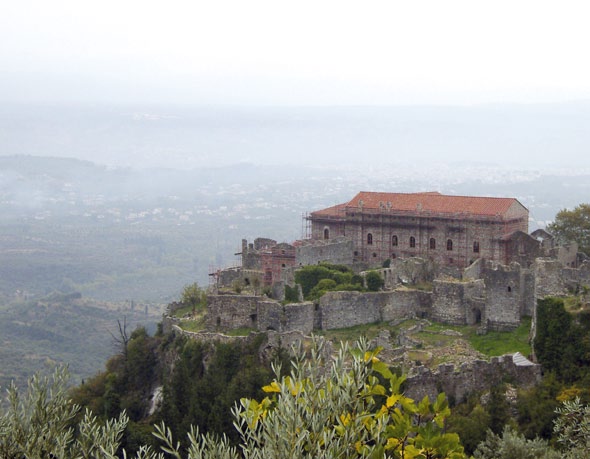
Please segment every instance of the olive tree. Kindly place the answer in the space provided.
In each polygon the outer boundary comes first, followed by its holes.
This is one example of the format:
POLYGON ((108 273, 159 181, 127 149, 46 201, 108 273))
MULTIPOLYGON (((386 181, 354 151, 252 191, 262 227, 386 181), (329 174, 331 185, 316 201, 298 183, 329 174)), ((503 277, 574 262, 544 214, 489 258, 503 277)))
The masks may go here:
MULTIPOLYGON (((144 446, 136 453, 136 458, 163 459, 164 453, 180 459, 261 459, 338 458, 465 459, 458 435, 445 432, 445 419, 451 414, 444 393, 431 402, 427 397, 418 402, 406 397, 400 389, 405 377, 394 374, 378 357, 379 349, 371 349, 364 340, 352 349, 345 345, 334 359, 324 350, 322 341, 315 341, 307 352, 300 348, 289 376, 280 376, 280 368, 275 368, 276 379, 262 389, 268 394, 263 400, 243 399, 231 412, 239 437, 238 447, 232 446, 226 438, 200 434, 197 429, 191 429, 187 450, 181 450, 180 444, 175 442, 169 429, 163 424, 155 426, 154 434, 161 442, 161 453, 144 446)), ((104 458, 127 457, 126 451, 119 451, 120 440, 128 419, 124 414, 101 425, 89 411, 74 429, 73 422, 79 408, 70 403, 65 392, 65 371, 57 370, 52 379, 33 378, 27 395, 21 397, 14 386, 9 389, 9 409, 0 413, 0 457, 59 458, 104 458)))

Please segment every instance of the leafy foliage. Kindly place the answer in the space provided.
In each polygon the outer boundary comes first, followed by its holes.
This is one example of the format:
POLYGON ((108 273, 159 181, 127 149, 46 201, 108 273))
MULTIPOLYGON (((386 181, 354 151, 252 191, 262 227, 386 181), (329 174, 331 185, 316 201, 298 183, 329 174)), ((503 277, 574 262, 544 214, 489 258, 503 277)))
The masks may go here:
MULTIPOLYGON (((236 426, 236 447, 226 435, 215 436, 198 428, 188 427, 184 443, 175 442, 174 428, 161 423, 155 426, 153 436, 159 442, 161 453, 144 443, 145 436, 136 435, 133 445, 136 459, 162 459, 167 455, 177 458, 199 459, 324 458, 392 458, 405 459, 466 458, 458 434, 447 432, 446 427, 453 424, 445 395, 441 394, 432 402, 426 397, 420 402, 409 399, 400 390, 404 377, 393 373, 378 357, 379 349, 372 349, 362 340, 353 348, 344 345, 335 359, 329 358, 321 341, 315 341, 307 352, 300 348, 289 375, 283 376, 279 367, 275 367, 275 379, 261 389, 267 394, 263 399, 242 398, 229 417, 227 409, 214 403, 209 410, 236 426)), ((9 388, 6 405, 0 405, 0 457, 24 457, 105 458, 130 457, 123 447, 132 445, 125 431, 131 424, 125 412, 102 421, 88 410, 78 419, 80 408, 68 399, 66 388, 68 373, 64 368, 58 368, 51 377, 34 376, 23 396, 14 385, 9 388)), ((554 451, 545 439, 528 439, 508 426, 500 433, 489 432, 473 453, 474 459, 590 459, 590 408, 577 399, 566 401, 556 411, 554 430, 561 452, 554 451)), ((210 365, 218 367, 218 376, 225 370, 230 373, 241 365, 230 349, 224 349, 210 365)), ((202 373, 202 349, 184 346, 186 370, 195 368, 202 373)), ((195 407, 191 397, 175 400, 175 406, 195 407)), ((140 343, 145 334, 139 329, 130 343, 140 343)), ((231 377, 220 378, 218 385, 232 386, 231 377)), ((470 414, 481 412, 481 407, 476 403, 470 414)), ((481 416, 482 426, 492 418, 481 416)))
POLYGON ((426 397, 420 402, 413 401, 400 393, 400 386, 405 378, 393 374, 385 364, 378 359, 379 350, 370 350, 362 340, 358 347, 351 350, 345 345, 327 373, 324 369, 323 350, 319 341, 311 350, 311 359, 306 361, 301 356, 295 361, 291 375, 276 379, 263 389, 270 395, 260 401, 242 398, 240 405, 234 412, 245 458, 321 457, 326 458, 346 457, 403 458, 465 458, 458 435, 444 432, 444 423, 450 412, 443 393, 433 403, 426 397))
POLYGON ((270 369, 259 361, 258 356, 259 341, 247 345, 235 344, 219 344, 213 349, 207 344, 185 339, 180 339, 174 344, 178 350, 178 357, 173 373, 163 387, 163 400, 160 418, 168 425, 175 437, 185 438, 192 425, 200 426, 201 431, 228 435, 233 441, 237 441, 237 435, 233 427, 232 419, 227 415, 236 402, 242 397, 256 397, 262 394, 261 387, 271 376, 270 369), (203 365, 207 359, 208 366, 203 365))
POLYGON ((508 426, 506 426, 501 435, 488 431, 486 439, 478 447, 473 456, 476 459, 557 459, 562 458, 560 454, 550 448, 548 442, 544 440, 538 439, 529 440, 508 426))
POLYGON ((384 281, 380 275, 377 271, 369 271, 366 276, 367 289, 374 292, 379 290, 384 286, 384 281))
POLYGON ((361 277, 354 274, 350 268, 343 266, 323 263, 318 265, 312 265, 303 267, 297 270, 295 274, 295 282, 301 286, 303 295, 306 300, 310 300, 319 299, 322 295, 328 291, 351 290, 363 291, 363 282, 361 277))
POLYGON ((285 285, 285 301, 290 303, 294 303, 299 301, 299 295, 297 287, 292 287, 288 285, 285 285))
POLYGON ((66 386, 68 373, 65 367, 60 367, 49 377, 34 376, 30 382, 26 393, 22 398, 13 384, 8 391, 8 410, 0 412, 0 457, 6 458, 19 457, 37 458, 54 457, 94 457, 115 458, 128 419, 125 414, 121 414, 118 419, 111 419, 102 426, 88 410, 74 430, 73 421, 79 410, 78 406, 71 403, 67 396, 66 386))
POLYGON ((185 286, 182 292, 180 300, 184 305, 191 307, 193 315, 196 311, 200 311, 205 308, 207 300, 206 294, 204 290, 200 288, 196 282, 185 286))
POLYGON ((547 228, 561 243, 574 242, 578 242, 579 250, 590 256, 590 204, 580 204, 572 210, 564 209, 558 212, 553 223, 549 224, 547 228))
POLYGON ((572 317, 565 309, 563 300, 558 298, 546 298, 538 301, 537 314, 537 332, 534 344, 538 360, 546 370, 555 372, 558 378, 567 383, 574 382, 587 372, 590 354, 586 340, 583 340, 584 331, 579 325, 575 323, 572 317))
POLYGON ((571 453, 576 452, 578 457, 590 457, 590 406, 582 404, 578 397, 573 400, 563 402, 562 406, 556 410, 558 416, 554 426, 554 431, 557 435, 557 439, 558 443, 571 453))
MULTIPOLYGON (((140 446, 135 457, 149 459, 163 459, 164 453, 176 458, 202 459, 307 458, 397 458, 404 459, 465 458, 458 436, 444 431, 444 423, 450 412, 444 394, 439 395, 433 403, 426 397, 418 403, 404 396, 399 390, 404 378, 393 374, 377 357, 379 350, 370 350, 364 341, 352 350, 344 347, 327 373, 321 343, 316 342, 307 361, 302 349, 289 376, 282 376, 277 367, 275 380, 263 388, 269 395, 259 402, 254 399, 243 398, 233 411, 233 421, 239 433, 240 453, 225 436, 215 437, 190 427, 185 448, 175 440, 172 429, 161 423, 155 427, 154 435, 161 443, 162 453, 157 453, 148 446, 140 446)), ((0 453, 5 457, 98 457, 113 459, 119 455, 127 458, 127 452, 120 450, 122 435, 128 420, 125 414, 101 424, 89 411, 75 427, 71 424, 79 408, 64 397, 66 372, 57 372, 53 379, 34 379, 28 394, 22 400, 14 386, 9 392, 10 407, 7 412, 0 412, 0 453)), ((229 368, 237 364, 229 355, 221 358, 229 368)), ((228 417, 226 413, 218 413, 223 417, 228 417)))

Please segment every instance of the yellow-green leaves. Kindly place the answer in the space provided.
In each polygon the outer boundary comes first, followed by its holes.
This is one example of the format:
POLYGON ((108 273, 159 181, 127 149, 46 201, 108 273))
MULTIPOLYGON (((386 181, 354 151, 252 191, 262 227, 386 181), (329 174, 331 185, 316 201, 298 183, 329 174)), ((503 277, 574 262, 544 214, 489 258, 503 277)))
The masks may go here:
POLYGON ((379 357, 380 348, 372 349, 364 341, 360 341, 356 349, 349 350, 346 345, 330 367, 322 366, 319 360, 299 360, 290 376, 278 378, 262 389, 272 397, 259 402, 243 400, 240 415, 245 422, 237 425, 246 443, 243 448, 246 458, 271 458, 286 457, 290 459, 316 457, 331 458, 369 458, 382 459, 465 458, 457 435, 444 433, 444 422, 450 413, 445 395, 440 393, 433 404, 427 396, 417 403, 400 390, 405 377, 396 375, 379 357), (251 455, 245 453, 254 447, 258 453, 251 455))

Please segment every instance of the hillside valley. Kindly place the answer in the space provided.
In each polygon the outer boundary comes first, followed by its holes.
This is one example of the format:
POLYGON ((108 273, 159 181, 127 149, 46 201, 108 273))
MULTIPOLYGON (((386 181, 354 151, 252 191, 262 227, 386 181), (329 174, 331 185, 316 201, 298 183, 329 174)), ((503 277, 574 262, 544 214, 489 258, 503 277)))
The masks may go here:
POLYGON ((116 320, 128 313, 131 303, 147 307, 152 325, 157 320, 164 305, 176 299, 184 286, 196 281, 203 287, 209 284, 212 270, 237 264, 235 253, 240 251, 241 239, 267 236, 282 241, 293 241, 306 235, 302 217, 309 211, 345 201, 354 191, 365 189, 408 191, 437 189, 450 193, 517 197, 531 212, 530 228, 545 225, 561 207, 577 205, 585 199, 587 179, 580 171, 555 174, 533 170, 513 170, 481 164, 447 165, 438 169, 436 174, 416 174, 414 169, 363 169, 237 164, 232 166, 195 168, 190 170, 113 168, 74 159, 27 156, 0 156, 0 207, 3 217, 0 227, 0 325, 4 329, 2 355, 4 384, 12 377, 22 378, 43 365, 44 361, 68 362, 75 356, 83 365, 74 371, 81 379, 97 371, 110 351, 110 336, 105 329, 116 330, 116 320), (81 327, 102 338, 94 343, 64 345, 47 320, 37 320, 34 332, 13 323, 27 323, 33 305, 54 293, 82 294, 82 301, 95 302, 96 309, 83 309, 78 303, 60 304, 51 310, 57 321, 76 336, 79 321, 89 325, 81 327), (52 339, 28 339, 33 335, 51 334, 52 339), (99 315, 102 325, 94 320, 99 315))

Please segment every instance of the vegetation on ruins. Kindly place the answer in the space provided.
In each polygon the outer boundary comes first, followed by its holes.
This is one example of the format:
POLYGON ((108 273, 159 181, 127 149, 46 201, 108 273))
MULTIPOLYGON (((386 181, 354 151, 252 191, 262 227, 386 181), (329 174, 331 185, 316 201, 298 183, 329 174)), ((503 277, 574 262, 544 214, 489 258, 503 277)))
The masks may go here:
POLYGON ((557 241, 561 243, 578 242, 578 250, 590 256, 590 204, 583 203, 577 206, 572 210, 564 209, 558 212, 554 221, 547 226, 547 230, 556 237, 557 241))
POLYGON ((194 283, 186 285, 183 289, 180 300, 182 304, 186 307, 190 307, 191 311, 193 315, 197 312, 201 311, 206 307, 206 303, 207 299, 205 290, 201 289, 195 281, 194 283))
MULTIPOLYGON (((295 274, 295 282, 301 286, 304 299, 309 300, 317 300, 325 293, 329 291, 365 291, 363 279, 360 275, 355 274, 350 268, 342 265, 337 265, 326 263, 320 263, 322 264, 305 266, 297 270, 295 274)), ((383 286, 383 280, 377 271, 370 271, 367 275, 366 281, 368 291, 377 291, 383 286)))

